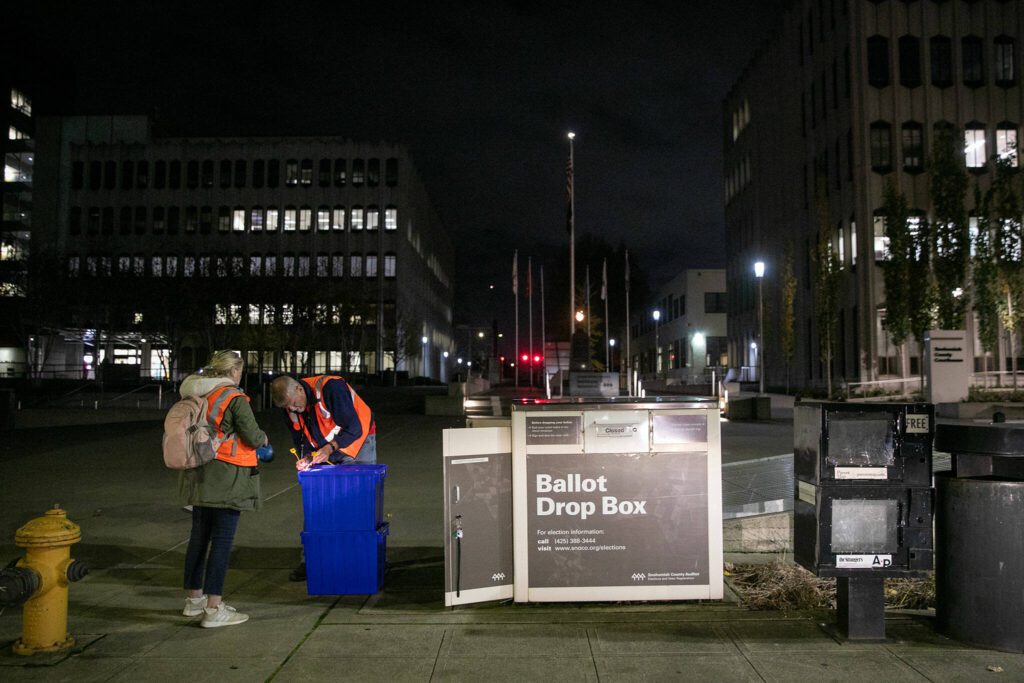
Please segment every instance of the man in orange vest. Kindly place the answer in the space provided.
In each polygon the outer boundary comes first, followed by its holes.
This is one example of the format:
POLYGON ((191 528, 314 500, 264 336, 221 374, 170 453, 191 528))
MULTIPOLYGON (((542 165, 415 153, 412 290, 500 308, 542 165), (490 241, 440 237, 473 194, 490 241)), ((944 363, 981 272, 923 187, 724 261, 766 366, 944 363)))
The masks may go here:
POLYGON ((372 464, 376 462, 376 429, 371 409, 345 380, 338 376, 320 375, 299 380, 286 376, 277 377, 271 384, 271 395, 274 405, 285 409, 293 441, 302 457, 295 463, 298 470, 305 470, 313 465, 328 462, 336 464, 372 464))

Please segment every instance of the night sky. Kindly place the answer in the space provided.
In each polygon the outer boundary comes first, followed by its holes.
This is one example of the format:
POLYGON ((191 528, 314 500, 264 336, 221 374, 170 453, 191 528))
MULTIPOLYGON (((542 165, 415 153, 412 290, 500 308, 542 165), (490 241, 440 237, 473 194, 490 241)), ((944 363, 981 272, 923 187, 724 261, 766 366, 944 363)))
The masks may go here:
MULTIPOLYGON (((355 139, 395 141, 406 145, 458 249, 456 322, 481 322, 512 307, 511 258, 514 249, 551 269, 568 267, 553 255, 565 245, 565 170, 569 130, 575 131, 576 234, 601 237, 614 247, 624 244, 655 284, 686 267, 724 267, 721 102, 746 63, 778 23, 785 0, 756 0, 744 2, 687 3, 529 2, 471 5, 467 3, 320 3, 28 2, 4 9, 7 34, 18 38, 4 47, 33 60, 36 113, 156 113, 162 130, 173 135, 341 135, 355 139)), ((549 307, 568 297, 549 293, 549 307)))

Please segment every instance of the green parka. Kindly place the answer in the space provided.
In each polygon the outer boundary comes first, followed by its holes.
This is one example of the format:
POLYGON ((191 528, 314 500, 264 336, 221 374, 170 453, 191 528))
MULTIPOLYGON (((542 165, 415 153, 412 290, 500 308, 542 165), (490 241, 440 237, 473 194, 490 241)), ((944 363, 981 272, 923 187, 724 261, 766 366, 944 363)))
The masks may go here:
MULTIPOLYGON (((242 467, 215 459, 199 468, 182 471, 179 483, 182 502, 196 506, 233 509, 242 511, 257 510, 262 507, 259 467, 242 467)), ((268 436, 259 427, 248 401, 241 397, 237 397, 228 404, 221 426, 222 430, 226 435, 235 434, 246 444, 255 448, 268 443, 268 436)), ((230 379, 191 375, 182 382, 180 389, 181 396, 204 396, 218 387, 233 384, 230 379)))

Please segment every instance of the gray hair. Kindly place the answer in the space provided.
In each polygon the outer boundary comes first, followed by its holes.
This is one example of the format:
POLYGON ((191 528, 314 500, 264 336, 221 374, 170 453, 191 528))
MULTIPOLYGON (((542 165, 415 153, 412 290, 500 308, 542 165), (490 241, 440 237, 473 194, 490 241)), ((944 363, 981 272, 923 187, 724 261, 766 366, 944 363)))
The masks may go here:
POLYGON ((290 395, 294 393, 295 387, 299 386, 299 382, 290 376, 283 375, 274 379, 271 383, 271 396, 273 404, 277 407, 284 407, 288 401, 290 395))

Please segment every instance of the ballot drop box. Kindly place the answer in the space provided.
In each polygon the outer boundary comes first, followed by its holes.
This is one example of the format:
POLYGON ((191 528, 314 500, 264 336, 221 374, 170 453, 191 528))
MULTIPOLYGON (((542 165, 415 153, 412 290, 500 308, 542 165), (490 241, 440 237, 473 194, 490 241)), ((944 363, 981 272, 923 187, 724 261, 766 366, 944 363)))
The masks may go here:
POLYGON ((640 400, 631 398, 568 402, 513 403, 511 418, 512 478, 514 559, 514 600, 518 602, 720 599, 723 595, 720 418, 716 401, 693 398, 640 400))

